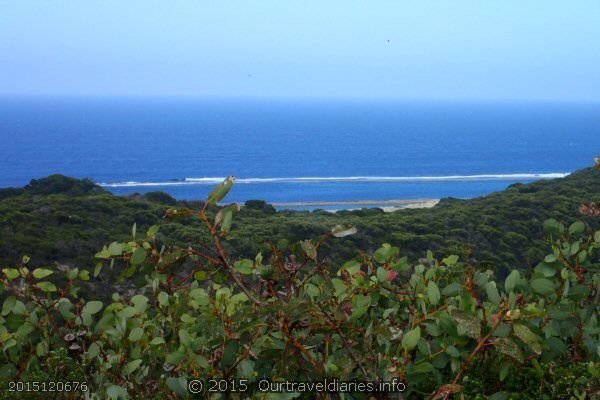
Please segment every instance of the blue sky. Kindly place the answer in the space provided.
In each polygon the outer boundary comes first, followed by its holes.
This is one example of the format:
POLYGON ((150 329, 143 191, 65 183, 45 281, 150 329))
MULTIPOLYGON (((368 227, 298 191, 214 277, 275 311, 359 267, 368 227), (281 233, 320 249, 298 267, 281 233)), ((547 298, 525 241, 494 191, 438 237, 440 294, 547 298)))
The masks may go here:
POLYGON ((0 94, 39 95, 158 95, 371 98, 484 100, 600 100, 600 1, 305 1, 134 1, 61 1, 1 0, 0 5, 0 94))

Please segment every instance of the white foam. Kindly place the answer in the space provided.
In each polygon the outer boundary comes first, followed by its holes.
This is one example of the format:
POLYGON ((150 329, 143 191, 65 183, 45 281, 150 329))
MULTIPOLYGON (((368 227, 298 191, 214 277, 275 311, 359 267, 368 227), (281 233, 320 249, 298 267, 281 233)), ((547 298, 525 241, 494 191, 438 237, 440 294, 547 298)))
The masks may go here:
MULTIPOLYGON (((292 183, 316 183, 339 182, 396 182, 400 183, 405 182, 426 182, 435 181, 439 182, 452 181, 483 181, 496 180, 507 181, 530 180, 563 178, 570 173, 556 172, 554 173, 529 173, 495 174, 459 175, 435 176, 363 176, 341 177, 284 177, 262 178, 237 178, 236 184, 292 183)), ((123 182, 103 183, 99 184, 104 187, 138 187, 150 186, 154 187, 167 186, 196 185, 213 185, 223 181, 226 177, 190 177, 182 180, 147 182, 127 181, 123 182)))

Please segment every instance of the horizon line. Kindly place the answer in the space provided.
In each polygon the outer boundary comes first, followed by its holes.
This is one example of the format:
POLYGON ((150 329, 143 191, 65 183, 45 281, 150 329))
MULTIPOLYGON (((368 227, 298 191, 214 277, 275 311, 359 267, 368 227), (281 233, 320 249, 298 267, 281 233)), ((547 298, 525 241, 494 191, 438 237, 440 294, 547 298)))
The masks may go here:
POLYGON ((176 100, 256 100, 287 101, 291 100, 298 101, 319 101, 378 102, 435 103, 588 103, 600 103, 600 98, 506 98, 454 97, 413 97, 391 96, 363 96, 349 95, 345 96, 331 95, 275 95, 241 94, 237 95, 227 94, 137 94, 111 93, 0 93, 0 99, 124 99, 147 100, 155 99, 176 100))

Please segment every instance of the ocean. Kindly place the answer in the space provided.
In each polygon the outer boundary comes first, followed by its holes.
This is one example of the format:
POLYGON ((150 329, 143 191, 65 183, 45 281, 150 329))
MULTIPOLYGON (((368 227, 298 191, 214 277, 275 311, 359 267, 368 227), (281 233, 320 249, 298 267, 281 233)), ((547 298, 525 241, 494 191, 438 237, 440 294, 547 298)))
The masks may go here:
POLYGON ((235 175, 239 179, 227 200, 241 202, 251 199, 261 199, 274 203, 322 202, 405 199, 428 199, 446 197, 471 198, 504 189, 512 183, 559 177, 592 164, 592 159, 600 153, 600 103, 504 102, 426 102, 334 100, 146 98, 10 98, 0 98, 0 187, 21 186, 33 179, 59 173, 80 178, 89 177, 118 195, 162 190, 179 199, 202 199, 224 176, 235 175))

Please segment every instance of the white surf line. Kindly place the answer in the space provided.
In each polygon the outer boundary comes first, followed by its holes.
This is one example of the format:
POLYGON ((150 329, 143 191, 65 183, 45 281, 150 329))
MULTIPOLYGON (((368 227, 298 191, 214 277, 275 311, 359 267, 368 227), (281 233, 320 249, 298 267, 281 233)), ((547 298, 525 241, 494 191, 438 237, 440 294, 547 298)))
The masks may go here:
MULTIPOLYGON (((526 180, 565 178, 570 173, 558 172, 552 173, 530 173, 496 174, 462 175, 434 176, 366 176, 342 177, 292 177, 288 178, 284 177, 280 178, 238 178, 236 183, 239 184, 295 183, 360 182, 383 182, 387 183, 400 182, 471 181, 504 180, 510 181, 523 179, 526 180)), ((178 180, 155 182, 146 182, 130 181, 106 183, 100 183, 100 186, 107 187, 145 187, 195 185, 211 185, 221 183, 225 178, 217 177, 205 177, 203 178, 186 178, 182 180, 178 180)))

